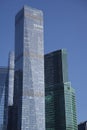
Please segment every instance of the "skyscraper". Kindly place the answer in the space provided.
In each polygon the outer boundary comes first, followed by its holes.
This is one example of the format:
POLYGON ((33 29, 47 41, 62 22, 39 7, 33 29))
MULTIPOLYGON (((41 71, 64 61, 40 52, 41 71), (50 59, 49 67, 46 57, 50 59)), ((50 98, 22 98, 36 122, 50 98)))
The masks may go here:
POLYGON ((46 101, 45 99, 46 105, 46 130, 77 130, 77 126, 76 111, 75 93, 74 89, 71 86, 71 84, 68 79, 68 73, 67 58, 67 54, 66 50, 62 49, 62 50, 55 51, 51 53, 45 55, 45 91, 46 101))
POLYGON ((10 52, 9 55, 9 69, 8 82, 8 100, 7 104, 8 110, 7 115, 8 113, 7 126, 7 130, 12 130, 13 118, 13 99, 14 85, 14 58, 15 60, 14 56, 14 52, 10 52))
POLYGON ((3 130, 12 130, 10 129, 12 125, 11 121, 12 123, 12 112, 11 112, 13 108, 13 98, 14 84, 14 53, 12 52, 9 53, 8 66, 8 72, 5 85, 5 96, 4 103, 5 101, 4 106, 4 119, 3 124, 4 122, 4 126, 3 130))
POLYGON ((8 62, 9 66, 8 64, 9 69, 9 73, 8 80, 9 85, 8 98, 8 106, 13 106, 13 99, 14 85, 14 58, 15 60, 14 56, 14 52, 10 52, 9 55, 9 64, 8 62))
POLYGON ((24 6, 22 10, 16 15, 15 24, 15 75, 14 94, 14 124, 13 129, 16 130, 45 130, 45 107, 44 84, 44 60, 43 37, 43 15, 42 11, 35 9, 34 9, 30 7, 24 6))
POLYGON ((4 118, 4 108, 5 94, 5 89, 6 81, 7 77, 8 69, 7 67, 0 67, 0 130, 4 130, 3 129, 4 124, 3 126, 4 118))

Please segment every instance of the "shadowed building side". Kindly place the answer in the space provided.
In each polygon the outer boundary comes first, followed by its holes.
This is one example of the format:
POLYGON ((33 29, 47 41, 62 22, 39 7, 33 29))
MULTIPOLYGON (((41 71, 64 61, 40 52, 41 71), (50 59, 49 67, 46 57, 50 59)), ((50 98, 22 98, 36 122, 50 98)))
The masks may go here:
POLYGON ((6 81, 7 77, 8 69, 7 67, 0 67, 0 130, 3 130, 4 124, 4 112, 5 106, 4 108, 5 98, 5 91, 6 81))

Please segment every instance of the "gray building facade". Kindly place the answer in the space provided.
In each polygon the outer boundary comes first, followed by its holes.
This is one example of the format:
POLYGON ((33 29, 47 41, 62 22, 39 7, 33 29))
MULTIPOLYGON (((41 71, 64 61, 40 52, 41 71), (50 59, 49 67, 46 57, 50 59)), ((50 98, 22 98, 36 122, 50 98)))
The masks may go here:
POLYGON ((67 56, 67 51, 64 49, 56 51, 46 54, 45 57, 45 101, 46 119, 46 130, 77 130, 77 124, 76 109, 75 92, 75 91, 71 86, 71 84, 68 79, 68 73, 67 56))
POLYGON ((14 93, 14 122, 13 129, 16 130, 45 130, 45 103, 44 84, 44 56, 43 37, 43 15, 42 11, 35 9, 34 9, 30 7, 24 6, 22 10, 16 15, 15 22, 15 74, 14 93))

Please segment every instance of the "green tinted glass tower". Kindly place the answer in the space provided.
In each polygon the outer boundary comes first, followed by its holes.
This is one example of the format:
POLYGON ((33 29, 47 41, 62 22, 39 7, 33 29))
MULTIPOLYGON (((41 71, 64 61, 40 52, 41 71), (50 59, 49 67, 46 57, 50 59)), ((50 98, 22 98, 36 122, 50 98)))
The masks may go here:
POLYGON ((67 57, 67 51, 63 49, 45 55, 45 92, 46 102, 45 100, 46 106, 46 130, 77 130, 77 126, 76 109, 75 92, 73 88, 72 89, 71 84, 68 79, 68 74, 67 57))

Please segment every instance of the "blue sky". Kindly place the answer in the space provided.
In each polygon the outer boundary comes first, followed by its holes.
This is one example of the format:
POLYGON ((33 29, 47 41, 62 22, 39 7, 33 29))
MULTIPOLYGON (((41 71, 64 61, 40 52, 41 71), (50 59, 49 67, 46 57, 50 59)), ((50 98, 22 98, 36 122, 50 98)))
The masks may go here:
POLYGON ((8 54, 10 50, 14 50, 14 22, 16 13, 24 6, 22 5, 29 5, 29 6, 43 10, 44 16, 44 41, 45 53, 47 53, 58 49, 65 48, 67 49, 68 53, 68 57, 69 75, 69 79, 72 83, 72 87, 75 88, 76 91, 77 109, 78 123, 87 120, 87 70, 87 1, 85 0, 0 0, 0 66, 6 66, 8 63, 8 54))

